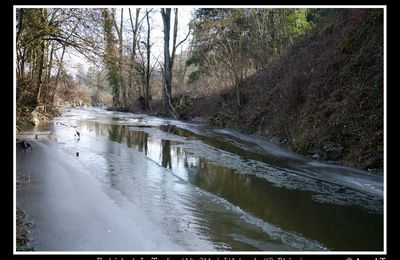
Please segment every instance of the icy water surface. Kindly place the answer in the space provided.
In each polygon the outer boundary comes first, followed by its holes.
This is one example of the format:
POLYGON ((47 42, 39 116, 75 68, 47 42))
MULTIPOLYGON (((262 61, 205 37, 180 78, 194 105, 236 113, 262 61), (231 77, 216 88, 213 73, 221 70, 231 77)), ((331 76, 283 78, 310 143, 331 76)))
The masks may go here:
POLYGON ((55 119, 51 127, 55 134, 54 140, 33 143, 37 146, 50 146, 56 142, 64 153, 74 155, 78 151, 80 156, 73 159, 92 178, 100 183, 103 191, 128 217, 138 219, 138 211, 146 221, 137 224, 144 234, 154 229, 166 236, 173 250, 211 251, 215 250, 244 251, 314 251, 337 250, 355 251, 359 250, 378 251, 383 250, 383 178, 359 170, 311 161, 268 142, 227 129, 215 129, 200 125, 136 114, 105 111, 100 109, 71 109, 55 119), (80 139, 74 137, 75 131, 80 131, 80 139))

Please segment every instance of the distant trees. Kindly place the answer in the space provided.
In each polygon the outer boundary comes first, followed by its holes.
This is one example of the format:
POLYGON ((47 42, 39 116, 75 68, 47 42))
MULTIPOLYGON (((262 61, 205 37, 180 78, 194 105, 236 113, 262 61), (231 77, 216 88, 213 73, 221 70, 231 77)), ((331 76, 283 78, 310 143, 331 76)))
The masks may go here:
POLYGON ((213 74, 217 73, 221 80, 226 82, 235 88, 237 107, 241 108, 243 104, 243 99, 241 86, 243 79, 252 72, 263 69, 269 62, 282 52, 285 48, 292 40, 305 32, 311 26, 307 19, 307 9, 264 9, 260 8, 250 9, 236 9, 215 8, 211 9, 197 9, 191 25, 193 32, 192 50, 192 55, 187 62, 187 65, 194 65, 197 69, 190 74, 189 78, 190 82, 194 82, 206 75, 209 77, 213 74), (226 73, 218 73, 222 71, 226 73))
POLYGON ((97 49, 98 41, 97 34, 92 32, 98 27, 92 25, 96 24, 96 10, 86 11, 82 9, 40 8, 16 8, 16 61, 17 105, 27 105, 31 107, 41 106, 45 108, 49 106, 53 105, 56 90, 60 77, 65 77, 66 73, 63 64, 64 55, 67 50, 72 50, 80 52, 88 58, 93 58, 92 53, 97 49))
POLYGON ((141 102, 142 109, 146 111, 150 109, 150 102, 151 97, 150 88, 150 82, 151 76, 156 62, 151 62, 152 53, 151 48, 153 44, 151 41, 151 34, 152 28, 150 19, 151 9, 145 9, 137 8, 134 16, 131 8, 128 9, 129 17, 129 24, 130 28, 124 27, 124 7, 119 10, 120 16, 118 23, 116 17, 117 9, 103 9, 102 12, 104 28, 104 34, 105 46, 103 60, 107 67, 109 83, 113 86, 114 107, 127 110, 132 103, 137 99, 141 102), (131 94, 136 87, 137 91, 136 95, 131 94), (123 39, 124 34, 126 39, 123 39))
MULTIPOLYGON (((108 85, 112 88, 113 107, 126 110, 137 100, 141 101, 144 110, 150 110, 151 90, 151 76, 159 59, 152 52, 152 47, 154 43, 151 36, 153 28, 151 18, 152 9, 128 9, 129 17, 123 17, 126 12, 126 8, 117 9, 113 8, 96 9, 64 8, 16 8, 16 52, 17 104, 21 106, 29 104, 32 109, 38 106, 50 106, 54 104, 57 86, 61 83, 68 83, 64 86, 72 86, 64 62, 66 55, 74 52, 78 52, 91 61, 95 62, 97 68, 92 73, 90 81, 84 80, 83 84, 93 84, 89 87, 102 89, 104 82, 98 80, 101 71, 106 70, 108 85)), ((173 47, 164 71, 168 71, 167 83, 168 95, 171 96, 172 66, 176 48, 180 43, 176 44, 178 19, 176 15, 174 22, 173 47)), ((165 101, 171 102, 170 98, 164 98, 165 101)), ((177 15, 177 9, 173 12, 177 15)))
POLYGON ((251 52, 250 56, 254 62, 255 68, 258 70, 264 69, 266 65, 283 52, 288 45, 292 43, 295 38, 305 33, 305 31, 311 28, 311 24, 307 17, 310 11, 309 9, 250 9, 250 13, 249 28, 253 31, 250 39, 252 44, 250 48, 251 52))
POLYGON ((126 110, 139 99, 143 110, 151 110, 150 102, 152 95, 151 81, 153 72, 158 64, 162 73, 162 87, 160 87, 163 114, 177 116, 174 110, 172 97, 173 87, 185 85, 186 73, 190 84, 203 81, 203 85, 212 84, 218 88, 233 86, 236 94, 235 99, 238 109, 244 105, 242 82, 250 74, 263 69, 276 57, 283 52, 288 44, 311 27, 311 22, 324 15, 322 11, 305 9, 225 8, 201 8, 195 10, 188 34, 182 39, 178 39, 178 9, 165 8, 157 9, 105 8, 101 9, 61 8, 16 8, 16 46, 17 104, 31 104, 31 106, 47 106, 53 104, 57 86, 61 82, 68 81, 64 60, 67 54, 77 52, 97 64, 95 71, 91 71, 93 77, 90 83, 94 88, 104 89, 104 82, 94 78, 105 74, 113 96, 113 107, 126 110), (163 60, 161 63, 155 55, 153 47, 154 43, 152 17, 154 13, 161 14, 163 25, 163 60), (184 50, 177 54, 178 47, 188 39, 191 32, 193 39, 189 47, 190 51, 184 50))
POLYGON ((142 109, 146 111, 151 109, 150 106, 151 93, 150 92, 150 81, 153 70, 156 64, 151 65, 151 49, 153 44, 151 41, 151 34, 152 28, 150 22, 150 14, 153 9, 145 9, 145 16, 140 20, 146 19, 146 29, 142 26, 139 28, 140 23, 139 22, 139 10, 138 8, 135 22, 136 26, 133 25, 133 20, 130 12, 130 17, 132 28, 134 35, 134 40, 140 39, 140 35, 138 35, 138 29, 143 29, 145 40, 140 40, 140 42, 134 43, 135 47, 132 49, 136 49, 136 44, 138 45, 138 56, 133 55, 132 58, 133 58, 132 63, 135 69, 140 75, 140 85, 139 90, 142 109))
MULTIPOLYGON (((37 106, 53 106, 56 89, 62 78, 68 80, 67 73, 64 63, 65 56, 74 52, 78 52, 90 61, 94 62, 100 71, 104 68, 107 74, 108 83, 111 87, 113 98, 113 107, 127 109, 134 101, 132 91, 136 84, 137 79, 142 75, 143 94, 148 108, 150 81, 150 76, 152 69, 150 62, 150 22, 148 13, 139 21, 140 8, 136 10, 136 18, 130 13, 129 17, 132 21, 131 27, 132 31, 128 31, 125 25, 124 9, 100 9, 62 8, 16 8, 16 47, 17 105, 28 105, 33 108, 37 106), (147 43, 148 48, 145 55, 140 54, 142 50, 138 42, 142 33, 142 20, 147 17, 148 36, 147 43), (143 71, 141 65, 145 64, 143 71), (146 62, 142 62, 144 57, 146 62), (134 36, 128 39, 130 35, 134 36)), ((97 84, 96 87, 103 87, 97 84)))
POLYGON ((48 14, 47 10, 41 9, 17 9, 17 33, 16 38, 17 48, 17 82, 18 86, 17 90, 18 94, 17 104, 24 100, 34 105, 38 105, 42 103, 42 93, 43 85, 48 83, 44 82, 48 77, 45 76, 45 66, 47 62, 47 50, 49 43, 46 39, 46 35, 55 34, 58 30, 58 26, 50 24, 47 19, 48 14))
POLYGON ((83 69, 78 71, 76 76, 78 80, 78 86, 86 86, 90 92, 91 104, 94 105, 99 105, 112 104, 109 101, 109 93, 113 92, 110 90, 110 86, 108 80, 107 81, 108 74, 106 69, 101 69, 94 66, 90 66, 85 73, 83 69))
POLYGON ((225 71, 228 76, 224 78, 229 80, 229 84, 235 87, 236 93, 236 100, 239 107, 242 107, 242 98, 240 86, 241 82, 247 75, 250 68, 249 63, 250 32, 246 20, 246 9, 199 9, 196 13, 196 19, 194 19, 192 24, 194 32, 194 44, 193 57, 189 60, 188 64, 195 64, 199 66, 206 65, 200 68, 203 74, 218 67, 225 71))

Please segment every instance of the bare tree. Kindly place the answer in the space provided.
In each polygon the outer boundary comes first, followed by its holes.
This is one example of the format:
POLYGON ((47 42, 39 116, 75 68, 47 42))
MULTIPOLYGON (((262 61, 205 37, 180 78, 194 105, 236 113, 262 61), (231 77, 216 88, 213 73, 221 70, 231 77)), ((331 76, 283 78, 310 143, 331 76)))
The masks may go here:
MULTIPOLYGON (((133 33, 131 47, 130 52, 131 50, 131 55, 130 64, 129 62, 130 67, 128 73, 128 85, 131 90, 135 89, 134 88, 134 76, 136 68, 136 53, 139 30, 139 29, 141 25, 141 20, 139 23, 139 20, 140 8, 136 8, 136 10, 135 23, 133 19, 132 14, 130 7, 129 9, 128 7, 130 21, 131 25, 132 35, 133 33)), ((139 96, 141 91, 139 86, 139 96)))
POLYGON ((145 45, 146 47, 146 54, 147 52, 146 61, 145 79, 145 83, 144 85, 145 89, 144 93, 145 107, 146 110, 150 108, 149 105, 149 101, 150 97, 149 93, 150 81, 151 72, 150 65, 150 55, 151 51, 150 38, 151 29, 150 25, 149 14, 151 12, 151 8, 148 12, 146 9, 147 32, 147 40, 145 45))
POLYGON ((171 93, 172 73, 171 69, 172 69, 171 59, 169 47, 170 41, 170 24, 171 12, 171 8, 162 8, 161 13, 163 22, 164 34, 164 62, 163 79, 164 77, 163 84, 163 93, 162 97, 163 105, 163 113, 170 112, 174 109, 173 108, 171 102, 171 93))
POLYGON ((164 78, 163 85, 163 98, 162 96, 163 104, 163 112, 165 113, 172 114, 175 118, 177 117, 173 107, 171 98, 172 96, 172 70, 176 51, 177 47, 185 41, 188 37, 190 32, 188 34, 182 41, 177 44, 176 43, 178 27, 178 9, 174 7, 174 17, 173 40, 173 44, 172 55, 170 55, 170 51, 169 47, 170 41, 170 30, 171 12, 171 8, 162 8, 161 13, 163 21, 164 35, 164 65, 163 74, 164 78))
POLYGON ((100 34, 92 32, 97 29, 96 20, 91 19, 97 16, 98 9, 93 9, 88 11, 77 8, 39 8, 31 9, 17 8, 17 21, 16 49, 17 59, 17 105, 26 105, 32 108, 39 106, 45 107, 53 105, 55 89, 58 86, 54 82, 52 77, 55 73, 54 66, 58 67, 56 82, 60 74, 62 59, 54 59, 62 52, 61 57, 64 57, 64 53, 69 50, 74 50, 91 59, 92 55, 98 55, 98 43, 102 41, 95 36, 100 34))
POLYGON ((153 44, 151 42, 151 34, 152 28, 150 22, 150 14, 152 11, 152 9, 146 9, 144 18, 146 19, 146 24, 147 24, 145 32, 146 37, 145 41, 139 40, 138 45, 138 51, 139 55, 134 63, 136 71, 140 74, 140 83, 141 87, 139 100, 141 101, 142 109, 145 110, 150 110, 150 104, 149 102, 151 98, 150 93, 150 83, 151 75, 153 71, 155 63, 152 67, 151 64, 151 48, 153 44), (141 46, 145 49, 143 51, 141 46))

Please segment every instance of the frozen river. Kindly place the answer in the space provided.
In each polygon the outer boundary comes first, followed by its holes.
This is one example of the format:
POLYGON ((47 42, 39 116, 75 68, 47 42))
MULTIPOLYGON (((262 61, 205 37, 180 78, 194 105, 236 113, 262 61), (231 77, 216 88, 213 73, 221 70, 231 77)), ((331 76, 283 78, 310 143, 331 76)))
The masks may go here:
POLYGON ((292 153, 271 143, 227 129, 215 129, 200 124, 188 123, 137 114, 107 111, 95 108, 83 109, 69 109, 50 123, 47 129, 54 132, 49 140, 31 140, 33 151, 16 151, 17 179, 25 180, 17 189, 17 206, 25 211, 34 224, 30 229, 32 244, 37 251, 259 251, 314 251, 337 250, 355 251, 360 250, 383 251, 383 177, 354 169, 317 162, 292 153), (74 136, 77 130, 81 138, 74 136))

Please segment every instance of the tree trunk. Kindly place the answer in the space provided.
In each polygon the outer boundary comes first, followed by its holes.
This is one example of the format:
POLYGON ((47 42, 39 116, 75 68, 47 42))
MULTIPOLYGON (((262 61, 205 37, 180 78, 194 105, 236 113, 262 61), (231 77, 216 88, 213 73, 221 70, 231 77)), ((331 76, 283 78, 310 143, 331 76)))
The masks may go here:
POLYGON ((166 113, 170 114, 171 110, 171 83, 172 79, 171 64, 170 53, 169 49, 170 35, 170 22, 171 8, 164 8, 166 9, 161 9, 162 19, 163 19, 164 37, 164 75, 163 94, 162 98, 163 104, 163 112, 166 113))
MULTIPOLYGON (((45 51, 47 51, 47 45, 44 39, 39 39, 40 43, 39 52, 39 61, 38 61, 36 73, 37 73, 36 78, 37 79, 36 84, 36 105, 41 105, 42 103, 42 87, 43 83, 42 78, 45 60, 45 51)), ((42 9, 40 19, 42 24, 43 28, 47 28, 47 9, 42 9)))
POLYGON ((241 87, 241 83, 240 81, 235 84, 236 86, 236 96, 238 108, 240 110, 243 106, 243 100, 241 87))
POLYGON ((55 105, 54 104, 54 100, 58 83, 60 74, 62 69, 63 63, 63 59, 65 51, 65 46, 63 46, 63 49, 61 57, 58 63, 58 70, 56 76, 54 85, 51 100, 51 104, 55 105))
MULTIPOLYGON (((135 68, 136 60, 135 62, 136 57, 137 39, 137 37, 139 29, 139 20, 140 8, 136 8, 136 13, 135 22, 133 22, 132 14, 130 8, 128 8, 130 21, 133 34, 132 45, 132 49, 130 65, 130 73, 129 71, 130 77, 130 82, 129 86, 133 89, 134 79, 133 81, 133 76, 135 68)), ((141 95, 142 90, 139 84, 139 98, 141 95)))
MULTIPOLYGON (((49 88, 51 77, 51 72, 53 57, 53 55, 54 47, 52 43, 49 58, 48 69, 47 73, 47 77, 45 87, 45 97, 44 101, 45 105, 48 105, 49 88)), ((46 108, 45 106, 45 110, 46 112, 46 108)))
POLYGON ((173 45, 172 54, 170 60, 171 58, 170 64, 171 62, 171 71, 173 66, 176 50, 176 42, 177 36, 178 18, 178 10, 176 7, 174 10, 175 15, 174 16, 174 20, 173 37, 173 45))
POLYGON ((147 28, 148 28, 147 33, 147 43, 146 41, 147 57, 146 71, 145 73, 146 77, 145 78, 145 91, 144 95, 145 103, 145 110, 149 110, 149 97, 150 77, 150 56, 151 52, 150 37, 150 33, 151 31, 149 17, 149 12, 146 12, 147 28))
POLYGON ((44 57, 45 45, 44 40, 40 45, 39 53, 38 58, 39 60, 37 64, 36 75, 36 105, 40 105, 41 103, 41 99, 42 81, 43 67, 44 61, 44 57))
POLYGON ((123 28, 123 7, 121 10, 121 18, 119 32, 119 62, 120 68, 119 66, 120 72, 119 70, 121 87, 122 95, 122 99, 123 107, 126 108, 127 106, 126 87, 125 80, 123 74, 123 66, 124 62, 123 51, 123 34, 122 36, 123 28))

